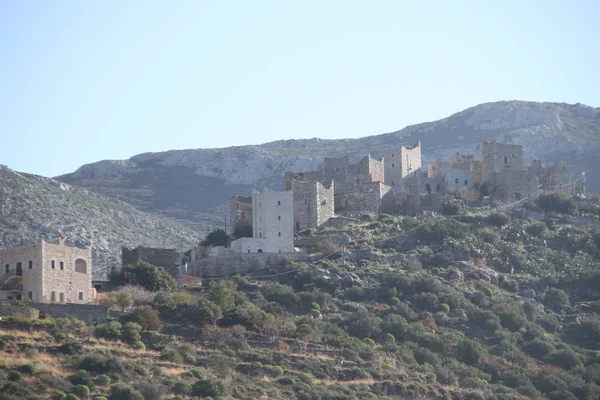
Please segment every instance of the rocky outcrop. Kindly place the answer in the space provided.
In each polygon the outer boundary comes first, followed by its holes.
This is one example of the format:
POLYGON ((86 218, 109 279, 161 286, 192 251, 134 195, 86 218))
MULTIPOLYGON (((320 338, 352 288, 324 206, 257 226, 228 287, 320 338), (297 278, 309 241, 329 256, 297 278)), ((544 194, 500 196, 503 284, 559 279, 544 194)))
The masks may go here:
MULTIPOLYGON (((290 171, 302 172, 321 168, 323 157, 350 154, 354 163, 367 153, 378 158, 387 147, 422 142, 424 163, 435 159, 453 161, 456 152, 480 154, 482 140, 493 140, 524 145, 526 162, 537 158, 550 162, 561 156, 569 156, 577 170, 600 170, 600 162, 596 155, 600 147, 600 109, 577 104, 540 103, 515 101, 479 104, 442 120, 410 126, 396 132, 357 139, 328 140, 322 139, 282 140, 257 146, 247 146, 213 149, 176 150, 158 153, 144 153, 123 161, 103 161, 83 166, 73 173, 59 177, 59 180, 88 188, 129 202, 142 210, 159 212, 172 217, 202 221, 214 219, 214 210, 233 193, 248 194, 252 188, 260 189, 265 186, 282 190, 284 173, 290 171), (146 195, 149 190, 154 197, 146 195)), ((588 186, 593 190, 600 191, 600 180, 592 174, 588 178, 588 186)))

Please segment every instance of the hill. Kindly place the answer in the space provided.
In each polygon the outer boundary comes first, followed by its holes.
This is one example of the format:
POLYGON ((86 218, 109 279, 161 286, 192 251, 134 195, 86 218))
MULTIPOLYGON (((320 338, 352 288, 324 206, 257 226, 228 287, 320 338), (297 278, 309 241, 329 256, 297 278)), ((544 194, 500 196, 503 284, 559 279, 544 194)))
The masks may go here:
POLYGON ((136 247, 140 245, 186 249, 198 242, 199 234, 181 221, 172 220, 140 211, 129 204, 103 196, 93 192, 51 179, 17 172, 0 165, 0 247, 12 247, 35 242, 42 239, 52 242, 57 240, 59 233, 64 233, 68 238, 68 244, 80 247, 92 247, 95 278, 106 272, 108 267, 120 263, 120 246, 136 247))
POLYGON ((366 216, 346 227, 306 231, 298 240, 311 243, 312 262, 290 260, 250 275, 214 280, 206 289, 152 293, 126 286, 104 295, 103 302, 114 306, 118 320, 92 327, 75 320, 28 320, 21 315, 0 322, 0 364, 6 373, 0 373, 0 396, 5 399, 64 397, 64 393, 90 393, 112 399, 344 399, 353 400, 432 399, 546 400, 579 399, 592 400, 600 397, 600 231, 600 207, 557 196, 550 207, 544 198, 510 213, 488 208, 465 208, 459 202, 448 203, 447 216, 429 212, 415 216, 366 216), (542 207, 548 211, 545 222, 522 217, 542 207), (568 222, 586 222, 590 227, 577 228, 568 222), (138 306, 129 307, 124 298, 138 306))
POLYGON ((549 163, 562 155, 570 157, 576 172, 589 171, 588 186, 592 191, 600 191, 600 179, 592 172, 600 170, 600 109, 577 104, 540 103, 515 101, 480 104, 441 120, 410 126, 396 132, 357 139, 327 140, 321 139, 283 140, 256 146, 243 146, 218 149, 175 150, 166 152, 140 154, 127 160, 99 162, 82 166, 73 173, 61 176, 56 179, 126 201, 141 210, 154 212, 187 221, 208 221, 214 225, 223 226, 223 214, 216 211, 231 194, 250 194, 251 190, 266 186, 276 189, 283 189, 283 176, 286 171, 308 171, 320 168, 323 157, 350 154, 354 161, 368 153, 378 157, 389 146, 422 142, 424 163, 434 160, 454 160, 456 152, 476 154, 479 158, 483 139, 524 145, 526 162, 539 158, 549 163))

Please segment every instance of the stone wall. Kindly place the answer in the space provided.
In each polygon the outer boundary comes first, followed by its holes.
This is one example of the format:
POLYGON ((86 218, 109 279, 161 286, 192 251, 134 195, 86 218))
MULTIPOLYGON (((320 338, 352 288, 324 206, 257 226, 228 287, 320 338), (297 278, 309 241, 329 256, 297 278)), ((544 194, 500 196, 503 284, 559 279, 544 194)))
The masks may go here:
POLYGON ((467 155, 456 152, 456 161, 452 165, 453 168, 458 169, 471 171, 475 171, 475 184, 481 184, 483 179, 483 168, 482 161, 476 160, 474 155, 467 155))
POLYGON ((44 301, 43 292, 43 275, 44 271, 43 252, 43 242, 36 244, 4 249, 0 249, 0 268, 1 296, 4 299, 11 298, 14 300, 26 300, 30 291, 34 301, 44 301), (16 274, 18 268, 21 275, 16 274))
POLYGON ((34 303, 26 303, 29 307, 34 308, 40 311, 40 314, 44 314, 56 318, 65 318, 70 317, 79 319, 88 323, 104 323, 108 321, 108 306, 83 304, 56 304, 34 303))
POLYGON ((16 314, 21 314, 30 319, 35 319, 39 318, 39 310, 31 307, 16 306, 10 304, 4 303, 0 305, 0 316, 12 316, 16 314))
POLYGON ((139 247, 132 249, 122 247, 122 266, 139 262, 147 262, 151 264, 164 269, 172 275, 172 276, 177 277, 181 261, 181 255, 178 250, 174 249, 151 248, 139 246, 139 247))
POLYGON ((254 253, 249 254, 238 254, 214 258, 201 259, 188 265, 188 275, 199 276, 204 278, 250 274, 262 271, 269 266, 282 266, 291 264, 292 259, 304 261, 308 260, 309 256, 303 253, 260 254, 254 253))
POLYGON ((337 158, 326 157, 323 161, 324 165, 323 174, 323 182, 329 182, 333 181, 336 187, 336 190, 340 191, 340 192, 348 190, 347 184, 349 178, 348 173, 348 169, 350 164, 350 160, 348 155, 337 158))
POLYGON ((538 177, 523 169, 507 169, 497 173, 493 177, 494 183, 490 190, 491 197, 498 199, 512 201, 516 201, 533 194, 537 191, 539 182, 538 177))
POLYGON ((292 190, 293 183, 294 181, 315 182, 324 182, 323 171, 311 171, 307 172, 285 172, 285 191, 292 190))

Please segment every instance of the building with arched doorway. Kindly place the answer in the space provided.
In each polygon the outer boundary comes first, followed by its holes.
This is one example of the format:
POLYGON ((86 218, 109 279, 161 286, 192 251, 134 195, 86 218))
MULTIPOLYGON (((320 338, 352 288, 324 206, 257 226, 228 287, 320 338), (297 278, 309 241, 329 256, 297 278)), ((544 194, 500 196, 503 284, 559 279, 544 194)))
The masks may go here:
POLYGON ((58 244, 53 244, 42 241, 36 244, 4 249, 0 249, 0 299, 9 300, 19 300, 46 303, 73 303, 86 304, 92 301, 92 286, 91 282, 92 274, 91 250, 67 246, 65 237, 61 235, 58 244))

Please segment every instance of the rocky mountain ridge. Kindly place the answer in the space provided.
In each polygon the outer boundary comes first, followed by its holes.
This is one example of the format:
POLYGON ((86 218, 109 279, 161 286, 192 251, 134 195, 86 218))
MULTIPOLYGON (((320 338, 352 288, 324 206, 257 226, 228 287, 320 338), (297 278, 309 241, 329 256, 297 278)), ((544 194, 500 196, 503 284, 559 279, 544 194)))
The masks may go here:
MULTIPOLYGON (((157 153, 144 153, 125 160, 102 161, 83 166, 73 173, 61 176, 56 179, 122 199, 143 210, 156 212, 186 220, 219 222, 219 217, 215 218, 215 211, 232 193, 250 193, 252 188, 260 189, 265 186, 282 189, 284 172, 316 170, 322 166, 322 157, 349 154, 354 161, 368 153, 377 157, 390 146, 409 145, 422 141, 423 163, 434 160, 452 160, 457 152, 480 155, 481 141, 491 140, 524 145, 526 161, 540 159, 550 162, 561 156, 569 156, 577 171, 600 171, 600 109, 578 104, 524 102, 520 101, 505 101, 478 105, 437 121, 410 126, 396 132, 357 139, 318 139, 282 140, 254 146, 243 146, 214 149, 175 150, 157 153), (162 199, 158 204, 154 198, 140 199, 139 192, 145 190, 162 199)), ((600 190, 600 180, 590 173, 587 186, 596 191, 600 190)))
POLYGON ((139 245, 178 248, 187 248, 198 242, 200 235, 184 222, 170 220, 161 216, 142 212, 127 203, 104 196, 91 191, 48 178, 16 172, 0 164, 0 247, 12 247, 37 242, 43 239, 55 243, 60 232, 67 236, 68 244, 80 247, 92 247, 94 278, 102 278, 111 267, 120 265, 120 252, 121 246, 135 247, 139 245))

